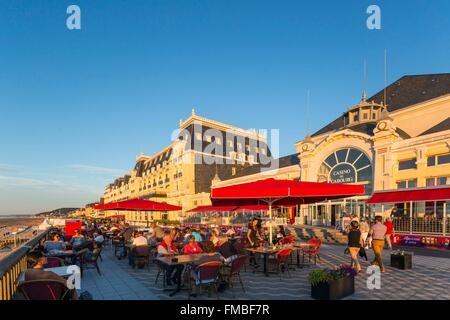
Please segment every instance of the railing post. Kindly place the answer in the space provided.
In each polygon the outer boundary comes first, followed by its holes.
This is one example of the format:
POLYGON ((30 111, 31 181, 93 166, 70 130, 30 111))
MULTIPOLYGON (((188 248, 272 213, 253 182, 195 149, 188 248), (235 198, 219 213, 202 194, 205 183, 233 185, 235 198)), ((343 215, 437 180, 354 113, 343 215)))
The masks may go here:
POLYGON ((413 232, 413 225, 412 221, 413 211, 413 204, 412 206, 413 202, 411 200, 410 202, 410 215, 409 213, 410 217, 410 234, 414 233, 413 232))
POLYGON ((443 236, 446 236, 447 217, 447 205, 445 201, 443 204, 443 236))

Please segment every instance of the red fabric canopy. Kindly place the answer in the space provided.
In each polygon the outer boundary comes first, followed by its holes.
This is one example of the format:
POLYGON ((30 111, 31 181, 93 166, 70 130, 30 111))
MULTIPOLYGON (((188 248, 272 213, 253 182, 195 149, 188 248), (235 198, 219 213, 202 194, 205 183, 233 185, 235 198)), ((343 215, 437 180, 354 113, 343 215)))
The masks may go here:
POLYGON ((366 202, 367 204, 388 203, 402 202, 417 201, 429 201, 450 200, 450 187, 438 187, 440 188, 409 189, 394 191, 377 192, 373 194, 371 198, 366 202))
POLYGON ((109 203, 95 206, 94 208, 100 210, 114 210, 135 211, 175 211, 182 210, 182 208, 178 206, 171 205, 166 203, 162 203, 149 200, 139 199, 131 199, 122 201, 109 203))
POLYGON ((269 206, 267 205, 243 205, 245 206, 241 206, 237 207, 235 211, 265 211, 269 210, 269 206))
POLYGON ((271 203, 275 205, 292 206, 348 197, 364 194, 364 185, 358 185, 339 184, 329 183, 307 182, 288 180, 278 180, 270 178, 253 182, 234 185, 225 187, 213 188, 211 191, 211 198, 214 205, 258 205, 267 203, 271 203))
POLYGON ((116 219, 125 219, 125 215, 115 215, 111 216, 105 218, 116 219))
POLYGON ((199 206, 197 207, 187 211, 188 212, 217 212, 222 211, 230 212, 235 210, 236 208, 236 206, 199 206))

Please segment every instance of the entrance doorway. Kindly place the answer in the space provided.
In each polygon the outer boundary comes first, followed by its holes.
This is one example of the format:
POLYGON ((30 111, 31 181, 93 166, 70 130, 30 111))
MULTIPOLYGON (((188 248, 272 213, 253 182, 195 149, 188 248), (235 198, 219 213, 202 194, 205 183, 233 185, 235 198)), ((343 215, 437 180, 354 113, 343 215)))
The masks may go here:
POLYGON ((337 205, 331 205, 331 226, 335 227, 336 225, 336 221, 338 221, 340 220, 341 212, 341 208, 342 208, 341 204, 337 205))

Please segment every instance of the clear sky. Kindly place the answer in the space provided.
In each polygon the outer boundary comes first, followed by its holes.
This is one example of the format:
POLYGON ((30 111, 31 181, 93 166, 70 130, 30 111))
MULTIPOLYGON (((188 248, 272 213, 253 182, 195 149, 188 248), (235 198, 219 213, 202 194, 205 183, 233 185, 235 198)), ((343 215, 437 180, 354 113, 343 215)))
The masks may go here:
POLYGON ((280 155, 296 152, 293 144, 305 136, 307 119, 313 132, 333 120, 348 107, 359 102, 362 93, 363 61, 367 60, 368 96, 382 89, 384 48, 388 49, 388 83, 406 74, 450 72, 450 0, 345 1, 253 0, 45 0, 0 0, 0 213, 32 213, 60 207, 80 206, 100 198, 105 184, 133 168, 135 157, 142 152, 151 154, 169 144, 171 132, 176 129, 180 118, 186 118, 194 105, 197 114, 245 128, 280 129, 280 155), (381 9, 381 30, 370 30, 366 28, 367 6, 377 4, 381 9), (81 30, 67 30, 67 6, 75 4, 81 8, 81 30), (306 90, 311 92, 310 114, 306 117, 306 90))

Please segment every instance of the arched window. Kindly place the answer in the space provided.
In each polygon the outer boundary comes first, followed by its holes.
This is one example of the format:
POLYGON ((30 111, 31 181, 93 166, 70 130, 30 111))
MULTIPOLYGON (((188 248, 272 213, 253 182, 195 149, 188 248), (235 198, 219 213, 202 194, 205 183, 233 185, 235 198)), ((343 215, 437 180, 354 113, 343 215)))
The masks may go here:
POLYGON ((366 184, 366 193, 371 193, 373 177, 371 161, 365 153, 355 148, 344 148, 335 151, 327 157, 319 168, 318 177, 318 182, 345 183, 359 183, 366 184))

